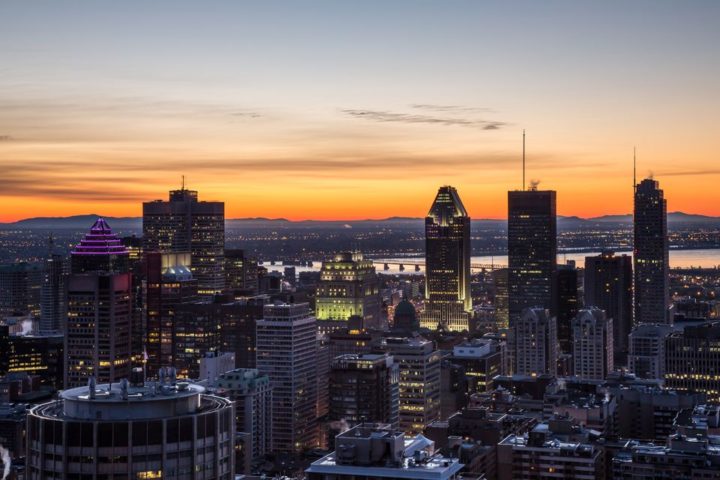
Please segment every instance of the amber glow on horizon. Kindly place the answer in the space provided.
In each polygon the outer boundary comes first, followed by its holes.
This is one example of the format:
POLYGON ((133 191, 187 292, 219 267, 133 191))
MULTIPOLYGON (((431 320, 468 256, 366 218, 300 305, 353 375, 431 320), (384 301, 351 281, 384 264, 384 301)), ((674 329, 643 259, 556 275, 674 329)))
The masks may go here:
POLYGON ((159 0, 141 8, 122 3, 106 5, 42 1, 0 3, 0 18, 14 19, 0 26, 0 200, 0 223, 38 216, 63 216, 94 213, 109 216, 140 216, 142 201, 166 198, 183 174, 202 199, 225 201, 227 218, 256 217, 331 220, 425 216, 439 185, 455 185, 472 218, 505 218, 508 190, 521 188, 521 131, 528 130, 527 178, 558 192, 558 214, 585 217, 632 212, 632 150, 638 146, 638 176, 654 175, 665 191, 669 210, 720 216, 717 112, 720 107, 719 2, 697 0, 691 9, 683 4, 648 2, 559 2, 552 6, 521 0, 519 5, 502 2, 458 2, 440 7, 432 2, 363 2, 363 9, 341 2, 303 0, 282 6, 218 0, 212 8, 192 2, 159 0))

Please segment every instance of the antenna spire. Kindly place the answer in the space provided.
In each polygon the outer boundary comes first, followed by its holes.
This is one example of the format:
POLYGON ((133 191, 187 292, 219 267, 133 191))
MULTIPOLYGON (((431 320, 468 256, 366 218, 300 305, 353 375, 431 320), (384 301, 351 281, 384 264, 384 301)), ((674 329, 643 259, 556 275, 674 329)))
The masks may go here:
POLYGON ((181 190, 185 191, 185 175, 182 175, 182 177, 181 190))
POLYGON ((526 188, 525 174, 526 166, 526 158, 525 137, 525 129, 523 129, 523 143, 522 164, 522 190, 524 191, 526 188))
POLYGON ((633 189, 635 190, 637 186, 636 177, 636 147, 634 147, 633 152, 633 189))

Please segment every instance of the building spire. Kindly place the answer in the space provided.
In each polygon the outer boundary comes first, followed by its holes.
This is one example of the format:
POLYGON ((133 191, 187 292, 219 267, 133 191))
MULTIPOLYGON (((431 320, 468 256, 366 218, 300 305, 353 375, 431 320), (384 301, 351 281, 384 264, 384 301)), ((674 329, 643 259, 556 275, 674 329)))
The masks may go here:
POLYGON ((637 187, 636 176, 636 147, 634 147, 633 152, 633 188, 635 191, 637 187))
POLYGON ((526 158, 525 137, 525 129, 523 129, 523 143, 522 164, 522 190, 524 191, 526 188, 525 174, 526 170, 526 158))
POLYGON ((182 175, 181 190, 184 191, 185 189, 185 175, 182 175))

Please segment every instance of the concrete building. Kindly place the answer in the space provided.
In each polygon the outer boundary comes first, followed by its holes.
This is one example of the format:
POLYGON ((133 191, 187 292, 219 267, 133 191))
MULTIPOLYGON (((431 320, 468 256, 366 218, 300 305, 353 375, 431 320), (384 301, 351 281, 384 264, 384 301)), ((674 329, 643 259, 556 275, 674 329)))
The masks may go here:
POLYGON ((482 338, 484 339, 474 339, 453 347, 453 351, 450 360, 454 363, 463 366, 468 385, 468 393, 484 392, 492 390, 492 380, 495 376, 504 374, 502 345, 495 340, 482 338))
POLYGON ((224 202, 198 201, 198 192, 185 189, 183 184, 182 189, 170 191, 169 201, 157 200, 143 203, 143 246, 145 252, 156 251, 163 253, 179 253, 190 252, 192 257, 191 268, 193 276, 198 282, 199 295, 204 296, 211 296, 222 291, 225 287, 224 260, 225 228, 224 202))
POLYGON ((632 257, 628 255, 617 256, 611 251, 604 251, 599 256, 585 257, 584 288, 585 307, 595 306, 604 310, 613 323, 613 335, 614 361, 617 366, 626 365, 629 348, 628 337, 633 326, 633 286, 632 257))
POLYGON ((246 296, 256 295, 258 290, 258 264, 256 259, 248 256, 244 250, 240 249, 225 249, 225 265, 224 269, 225 279, 225 290, 236 295, 240 294, 246 296))
POLYGON ((39 265, 22 262, 8 265, 0 265, 0 319, 10 316, 26 315, 30 314, 36 316, 40 315, 41 291, 43 268, 39 265))
POLYGON ((557 366, 558 349, 555 317, 550 316, 548 310, 541 308, 526 308, 515 322, 512 328, 512 340, 515 365, 514 373, 518 375, 541 375, 546 374, 555 375, 557 366))
POLYGON ((55 252, 54 243, 51 236, 50 241, 49 251, 44 263, 41 293, 40 318, 40 326, 39 330, 41 334, 49 334, 62 333, 65 326, 67 299, 66 295, 67 277, 69 270, 68 262, 65 256, 55 252))
POLYGON ((662 379, 665 373, 666 339, 673 331, 671 325, 661 324, 642 324, 634 328, 630 334, 629 339, 629 346, 628 367, 629 371, 643 378, 662 379))
POLYGON ((59 400, 33 407, 28 414, 26 480, 42 480, 52 478, 92 478, 98 480, 121 478, 144 479, 156 478, 171 479, 205 479, 232 480, 234 473, 234 436, 235 428, 232 401, 207 394, 199 385, 171 381, 171 377, 163 376, 160 382, 147 385, 129 385, 127 380, 109 385, 96 385, 92 378, 88 386, 64 390, 59 400))
POLYGON ((412 338, 386 338, 380 348, 391 355, 399 366, 399 420, 400 430, 410 434, 420 433, 431 422, 438 419, 440 414, 441 353, 434 349, 433 343, 420 337, 412 338))
POLYGON ((613 333, 613 321, 607 317, 604 311, 598 308, 592 307, 579 310, 572 322, 573 353, 574 365, 574 375, 582 379, 604 380, 613 369, 614 362, 613 333))
POLYGON ((272 452, 272 427, 273 423, 272 410, 272 390, 269 377, 265 375, 261 375, 257 369, 236 369, 222 374, 214 381, 210 382, 217 394, 231 399, 235 405, 236 431, 250 433, 252 458, 257 458, 272 452))
POLYGON ((498 470, 498 480, 512 480, 521 478, 536 479, 562 479, 605 480, 604 451, 594 444, 590 432, 576 425, 568 419, 554 418, 537 425, 528 433, 523 435, 510 435, 500 442, 497 448, 498 470))
POLYGON ((65 389, 85 385, 91 376, 103 383, 113 383, 130 377, 132 354, 132 329, 133 323, 132 274, 128 272, 128 252, 104 219, 98 219, 87 234, 71 253, 71 274, 68 279, 67 323, 65 327, 65 389))
POLYGON ((265 306, 263 319, 257 321, 257 368, 261 374, 269 377, 273 393, 273 410, 272 443, 274 452, 300 452, 305 449, 315 448, 319 443, 317 416, 318 385, 316 360, 317 354, 317 321, 306 303, 300 304, 278 304, 265 306))
POLYGON ((332 361, 329 385, 329 421, 344 421, 351 427, 363 423, 382 423, 397 427, 398 423, 399 389, 399 368, 392 356, 385 354, 350 354, 337 357, 332 361))
POLYGON ((321 269, 320 280, 317 286, 315 302, 316 314, 320 331, 324 333, 337 329, 338 322, 347 322, 350 317, 359 315, 363 320, 363 325, 369 328, 381 328, 383 324, 381 314, 380 283, 372 261, 364 258, 361 252, 357 251, 339 253, 330 260, 324 261, 321 269), (326 321, 330 322, 325 326, 326 321))
POLYGON ((306 472, 308 480, 436 480, 455 480, 460 478, 459 473, 463 466, 456 458, 450 458, 435 454, 434 443, 421 435, 406 439, 402 431, 393 430, 389 425, 363 424, 355 427, 337 436, 335 443, 336 451, 312 463, 306 472))
POLYGON ((701 392, 707 394, 709 401, 713 403, 720 402, 720 321, 696 326, 687 326, 683 331, 671 333, 666 339, 665 360, 665 370, 664 375, 666 386, 673 389, 695 392, 701 392))

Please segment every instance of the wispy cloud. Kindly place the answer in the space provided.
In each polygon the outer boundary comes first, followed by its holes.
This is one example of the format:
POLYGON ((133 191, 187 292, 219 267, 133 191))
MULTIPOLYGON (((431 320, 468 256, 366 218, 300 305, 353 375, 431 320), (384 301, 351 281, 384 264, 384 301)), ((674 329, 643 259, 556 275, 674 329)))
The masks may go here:
POLYGON ((710 169, 706 170, 698 170, 678 171, 662 172, 656 173, 650 172, 650 174, 660 177, 675 176, 687 176, 710 175, 715 175, 720 174, 720 169, 710 169))
POLYGON ((379 122, 391 122, 411 124, 428 124, 448 126, 458 126, 488 130, 496 130, 506 125, 506 122, 496 121, 492 121, 462 117, 440 116, 435 116, 420 114, 402 113, 378 110, 352 109, 344 109, 340 111, 349 116, 379 122))
POLYGON ((439 112, 456 113, 484 113, 495 112, 493 109, 484 107, 476 107, 452 105, 424 104, 411 104, 410 107, 423 110, 439 112))

